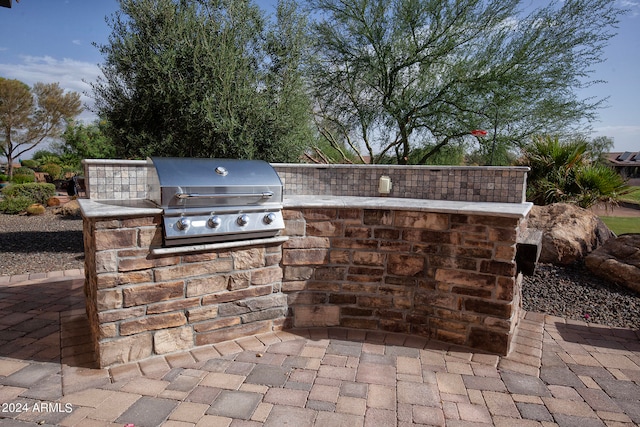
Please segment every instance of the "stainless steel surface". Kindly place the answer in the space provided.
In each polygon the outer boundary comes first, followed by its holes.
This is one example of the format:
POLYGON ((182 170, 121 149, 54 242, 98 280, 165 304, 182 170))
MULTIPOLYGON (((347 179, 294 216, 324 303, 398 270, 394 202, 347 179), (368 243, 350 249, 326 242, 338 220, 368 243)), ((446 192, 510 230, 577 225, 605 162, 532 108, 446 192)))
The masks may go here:
POLYGON ((240 198, 244 198, 259 197, 263 199, 268 199, 274 196, 273 192, 264 192, 260 194, 252 193, 244 193, 222 194, 209 194, 189 193, 191 194, 179 193, 174 196, 180 199, 193 199, 197 198, 206 199, 220 199, 237 197, 240 198))
POLYGON ((148 181, 148 192, 152 201, 163 209, 164 242, 165 246, 249 239, 275 236, 285 227, 281 212, 283 199, 282 183, 274 169, 267 162, 248 160, 174 158, 153 158, 149 160, 148 181))
POLYGON ((270 224, 277 220, 277 216, 272 212, 264 216, 263 220, 266 224, 270 224))

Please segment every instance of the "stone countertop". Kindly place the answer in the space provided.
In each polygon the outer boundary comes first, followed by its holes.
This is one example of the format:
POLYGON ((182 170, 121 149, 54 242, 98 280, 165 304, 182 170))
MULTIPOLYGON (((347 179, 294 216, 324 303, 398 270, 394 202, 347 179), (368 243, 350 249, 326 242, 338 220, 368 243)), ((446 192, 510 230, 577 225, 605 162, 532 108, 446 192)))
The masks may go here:
POLYGON ((150 215, 159 215, 163 213, 162 209, 157 207, 153 202, 143 199, 119 200, 106 200, 78 199, 83 217, 88 218, 109 218, 130 217, 150 215))
MULTIPOLYGON (((431 200, 378 197, 323 196, 292 196, 284 198, 284 208, 351 208, 374 209, 386 209, 479 215, 526 218, 533 204, 531 203, 501 203, 431 200)), ((162 215, 163 210, 150 201, 141 199, 125 200, 106 200, 78 199, 84 218, 114 218, 126 216, 162 215)))
POLYGON ((284 208, 351 208, 374 209, 385 209, 432 212, 510 217, 526 217, 533 206, 531 202, 519 203, 503 203, 433 200, 378 197, 314 196, 291 196, 284 199, 284 208))

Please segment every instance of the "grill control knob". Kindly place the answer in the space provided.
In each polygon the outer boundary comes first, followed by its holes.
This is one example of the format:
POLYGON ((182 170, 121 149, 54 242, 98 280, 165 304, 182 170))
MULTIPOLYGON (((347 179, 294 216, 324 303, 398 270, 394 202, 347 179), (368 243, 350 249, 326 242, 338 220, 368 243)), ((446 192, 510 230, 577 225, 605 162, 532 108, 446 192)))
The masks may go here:
POLYGON ((240 226, 245 226, 248 224, 249 220, 249 216, 245 214, 243 214, 237 218, 237 224, 240 226))
POLYGON ((266 224, 270 224, 274 222, 277 218, 275 213, 271 212, 271 213, 266 214, 263 219, 264 223, 266 224))
POLYGON ((184 218, 180 218, 176 223, 176 227, 180 230, 186 230, 189 226, 190 224, 188 219, 184 218))
POLYGON ((213 216, 208 219, 208 226, 211 228, 217 228, 221 226, 222 222, 221 218, 218 216, 213 216))

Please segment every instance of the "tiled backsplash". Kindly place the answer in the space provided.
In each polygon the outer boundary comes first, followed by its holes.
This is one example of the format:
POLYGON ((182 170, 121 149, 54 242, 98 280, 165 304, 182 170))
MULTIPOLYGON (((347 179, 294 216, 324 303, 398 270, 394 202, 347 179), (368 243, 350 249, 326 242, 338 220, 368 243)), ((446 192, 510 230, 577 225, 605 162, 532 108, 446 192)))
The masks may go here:
POLYGON ((525 202, 526 174, 529 169, 525 167, 466 167, 430 166, 352 165, 273 164, 284 183, 286 195, 321 195, 379 197, 378 186, 381 176, 391 177, 392 187, 389 197, 459 201, 519 203, 525 202))
POLYGON ((114 200, 147 199, 147 171, 148 165, 146 161, 130 160, 111 160, 89 159, 83 161, 85 173, 85 181, 87 188, 87 197, 98 200, 114 200))
MULTIPOLYGON (((283 182, 285 195, 313 195, 379 197, 378 188, 380 177, 387 176, 391 178, 392 188, 389 197, 456 201, 519 203, 525 202, 527 167, 472 167, 426 166, 352 165, 273 164, 283 182)), ((147 169, 151 166, 144 160, 101 160, 89 159, 84 162, 88 198, 97 200, 148 199, 147 169)))

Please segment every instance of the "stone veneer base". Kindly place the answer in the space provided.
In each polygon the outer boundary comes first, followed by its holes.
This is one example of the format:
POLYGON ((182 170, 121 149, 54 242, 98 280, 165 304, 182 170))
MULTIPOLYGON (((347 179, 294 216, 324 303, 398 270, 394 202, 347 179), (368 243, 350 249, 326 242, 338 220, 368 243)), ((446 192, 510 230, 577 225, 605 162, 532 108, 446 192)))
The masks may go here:
POLYGON ((104 367, 278 329, 290 327, 339 326, 410 333, 502 354, 508 352, 520 307, 520 283, 514 259, 517 239, 531 204, 474 203, 376 198, 330 198, 313 196, 285 199, 286 240, 228 248, 196 248, 188 252, 162 253, 161 210, 128 202, 125 215, 116 202, 81 200, 84 222, 87 310, 100 366, 104 367))

